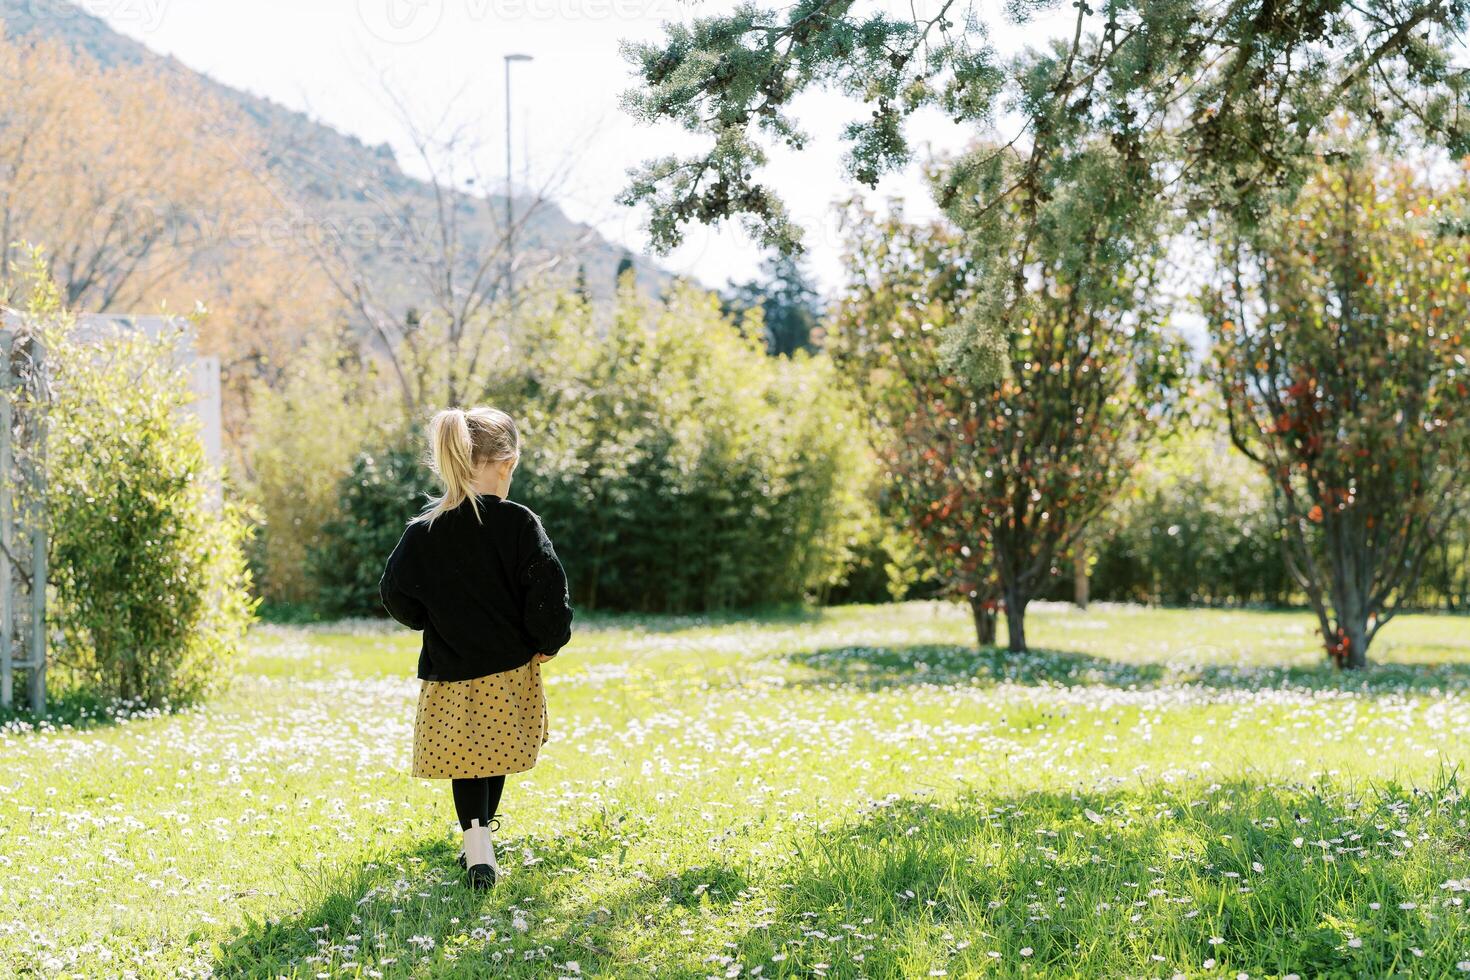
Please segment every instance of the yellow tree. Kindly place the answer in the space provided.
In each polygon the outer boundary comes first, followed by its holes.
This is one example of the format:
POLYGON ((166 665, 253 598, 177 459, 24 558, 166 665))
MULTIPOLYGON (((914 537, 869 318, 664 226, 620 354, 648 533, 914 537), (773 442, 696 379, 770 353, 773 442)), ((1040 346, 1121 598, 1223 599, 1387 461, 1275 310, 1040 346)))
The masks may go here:
POLYGON ((82 312, 188 312, 201 303, 211 311, 202 328, 202 345, 222 358, 228 391, 227 420, 238 425, 241 393, 250 376, 279 361, 293 348, 304 326, 334 315, 336 303, 310 262, 303 261, 305 236, 291 204, 268 174, 260 133, 243 114, 182 73, 146 66, 104 67, 56 42, 8 39, 0 27, 0 217, 0 271, 9 268, 21 241, 43 245, 66 306, 82 312))

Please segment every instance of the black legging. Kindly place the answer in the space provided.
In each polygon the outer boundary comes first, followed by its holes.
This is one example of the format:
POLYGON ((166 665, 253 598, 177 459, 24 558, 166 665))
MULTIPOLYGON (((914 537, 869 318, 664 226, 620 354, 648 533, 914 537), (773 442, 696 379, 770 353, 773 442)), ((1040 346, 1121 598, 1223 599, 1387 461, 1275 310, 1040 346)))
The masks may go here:
POLYGON ((455 808, 462 830, 468 830, 472 820, 480 820, 482 826, 489 826, 496 815, 505 781, 504 775, 490 777, 458 778, 452 780, 452 791, 455 808))

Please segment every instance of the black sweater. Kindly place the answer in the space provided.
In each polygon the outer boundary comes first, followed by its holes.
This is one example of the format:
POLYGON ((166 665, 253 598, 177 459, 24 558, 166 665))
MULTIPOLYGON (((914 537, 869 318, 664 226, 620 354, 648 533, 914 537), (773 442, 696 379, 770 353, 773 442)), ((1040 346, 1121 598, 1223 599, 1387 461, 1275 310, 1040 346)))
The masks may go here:
POLYGON ((469 500, 438 517, 431 526, 410 523, 388 561, 380 583, 380 596, 388 612, 399 622, 424 634, 417 672, 420 679, 448 681, 465 680, 514 669, 527 663, 537 652, 553 656, 569 641, 572 616, 565 574, 537 515, 524 506, 487 493, 478 497, 480 518, 478 522, 469 500))

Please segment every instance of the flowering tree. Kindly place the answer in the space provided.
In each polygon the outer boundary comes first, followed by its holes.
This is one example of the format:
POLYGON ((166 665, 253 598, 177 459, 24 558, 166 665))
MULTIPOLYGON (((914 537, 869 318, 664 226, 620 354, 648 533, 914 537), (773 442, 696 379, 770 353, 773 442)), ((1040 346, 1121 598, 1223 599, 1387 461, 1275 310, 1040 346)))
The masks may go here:
POLYGON ((1142 445, 1171 421, 1185 369, 1182 348, 1164 328, 1152 286, 1158 255, 1158 214, 1148 205, 1129 201, 1117 169, 1132 165, 1109 148, 1094 146, 1084 167, 1069 169, 1063 207, 1039 229, 1029 223, 1025 198, 1012 209, 976 218, 971 174, 951 171, 939 178, 956 222, 1001 220, 1009 230, 1007 254, 1028 291, 1002 347, 1004 370, 995 380, 979 380, 945 349, 951 328, 979 304, 1002 257, 980 251, 997 236, 972 234, 973 223, 914 227, 898 216, 882 221, 857 213, 851 236, 852 281, 843 299, 830 348, 839 365, 865 395, 892 497, 953 587, 976 603, 979 642, 989 642, 982 614, 998 594, 1006 613, 1010 650, 1025 651, 1024 611, 1061 554, 1120 489, 1142 445))
POLYGON ((1470 244, 1445 217, 1469 201, 1463 180, 1441 195, 1405 167, 1375 171, 1371 162, 1322 168, 1296 205, 1250 233, 1234 232, 1222 238, 1221 282, 1205 296, 1215 342, 1214 371, 1224 394, 1233 443, 1265 471, 1273 486, 1289 567, 1317 615, 1329 654, 1341 668, 1364 667, 1369 645, 1417 579, 1428 551, 1463 505, 1470 445, 1465 326, 1470 316, 1470 244))

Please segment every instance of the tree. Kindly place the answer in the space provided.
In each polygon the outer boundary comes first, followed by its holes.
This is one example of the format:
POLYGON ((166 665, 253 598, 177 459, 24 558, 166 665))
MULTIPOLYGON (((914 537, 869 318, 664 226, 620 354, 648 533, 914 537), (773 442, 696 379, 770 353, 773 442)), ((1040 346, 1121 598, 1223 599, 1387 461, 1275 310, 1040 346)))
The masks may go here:
POLYGON ((966 277, 953 234, 939 227, 924 229, 905 224, 899 214, 881 225, 871 214, 859 214, 848 242, 853 278, 835 309, 829 351, 840 373, 861 394, 882 475, 878 500, 885 518, 897 522, 909 534, 945 593, 966 599, 972 609, 979 646, 993 646, 1000 587, 991 558, 991 526, 979 509, 984 452, 977 440, 981 405, 969 397, 969 389, 941 366, 935 334, 950 318, 965 286, 966 277))
POLYGON ((822 302, 815 286, 810 280, 799 257, 778 252, 763 261, 760 271, 761 277, 733 285, 725 305, 730 312, 740 312, 758 308, 762 310, 767 352, 772 355, 790 356, 798 350, 816 351, 813 334, 818 328, 822 315, 822 302))
POLYGON ((631 274, 636 278, 636 267, 632 254, 625 250, 620 258, 615 270, 615 285, 621 287, 626 274, 631 274))
MULTIPOLYGON (((931 15, 876 13, 849 0, 804 0, 781 8, 746 3, 731 12, 668 26, 661 41, 625 46, 640 83, 625 99, 630 112, 646 121, 670 121, 710 139, 699 153, 653 159, 634 174, 622 200, 650 206, 649 231, 656 248, 672 248, 688 223, 738 218, 764 243, 790 251, 801 241, 778 192, 761 181, 769 143, 800 151, 808 138, 791 112, 804 93, 818 88, 861 99, 867 112, 846 127, 848 179, 868 187, 911 160, 903 123, 915 111, 935 109, 986 138, 1009 117, 1020 120, 1014 137, 978 149, 961 168, 995 170, 1007 154, 1020 154, 1022 166, 984 186, 980 207, 1004 211, 1014 199, 1029 202, 1025 223, 1036 230, 1051 220, 1040 182, 1098 136, 1137 165, 1120 174, 1135 201, 1162 192, 1181 210, 1198 215, 1221 209, 1247 217, 1264 215, 1273 201, 1290 196, 1310 169, 1315 139, 1334 111, 1345 108, 1371 123, 1385 136, 1416 130, 1438 139, 1458 157, 1470 149, 1470 128, 1463 119, 1462 73, 1451 63, 1470 0, 1417 0, 1365 6, 1348 0, 1309 3, 1122 0, 1093 6, 1079 0, 1069 36, 1004 62, 986 40, 988 26, 976 10, 945 0, 931 15)), ((956 322, 951 345, 977 372, 994 375, 1003 362, 1000 339, 1015 333, 1010 320, 1029 298, 1026 282, 997 276, 973 313, 956 322)), ((1042 0, 1018 0, 1005 8, 1018 26, 1055 5, 1042 0)), ((997 227, 988 254, 1011 234, 997 227)))
POLYGON ((590 303, 591 295, 589 290, 585 263, 579 262, 573 288, 573 294, 580 302, 590 303))
POLYGON ((1322 166, 1298 202, 1252 232, 1227 229, 1220 235, 1221 279, 1204 297, 1215 343, 1213 369, 1223 394, 1232 440, 1271 480, 1290 570, 1315 611, 1329 655, 1342 668, 1364 667, 1370 643, 1417 581, 1428 551, 1445 532, 1465 500, 1470 432, 1465 324, 1470 318, 1470 241, 1445 218, 1470 202, 1463 173, 1449 190, 1438 191, 1406 166, 1388 167, 1369 158, 1322 166))
POLYGON ((178 82, 149 69, 130 66, 106 69, 53 41, 24 44, 0 37, 0 73, 7 95, 0 113, 0 266, 8 268, 23 240, 47 245, 53 275, 68 306, 102 311, 158 302, 160 284, 172 284, 198 251, 209 247, 199 239, 209 222, 240 220, 241 210, 259 203, 253 181, 230 195, 231 181, 247 172, 239 158, 258 152, 248 132, 226 132, 222 108, 197 90, 184 91, 178 82))
POLYGON ((265 167, 264 146, 251 120, 182 73, 144 66, 104 67, 58 42, 9 40, 0 27, 0 217, 0 271, 17 259, 21 241, 44 246, 65 305, 84 312, 151 313, 163 308, 187 314, 203 303, 211 314, 200 322, 200 346, 221 359, 226 428, 238 438, 244 421, 247 386, 288 360, 304 324, 330 321, 339 310, 321 276, 305 260, 281 189, 265 167))
MULTIPOLYGON (((982 220, 1003 222, 1029 292, 1004 343, 1005 372, 989 383, 948 367, 943 338, 977 301, 996 259, 976 252, 999 238, 944 224, 915 228, 897 215, 883 222, 861 211, 852 221, 850 261, 854 278, 840 304, 830 349, 840 368, 863 392, 894 497, 956 591, 967 594, 975 606, 979 642, 988 643, 984 609, 998 591, 1005 607, 1010 650, 1025 651, 1025 608, 1055 569, 1054 562, 1120 489, 1141 447, 1172 420, 1184 371, 1183 349, 1164 328, 1152 289, 1160 246, 1151 234, 1158 217, 1145 202, 1126 203, 1116 168, 1128 165, 1105 146, 1095 146, 1084 167, 1071 173, 1065 220, 1047 224, 1032 238, 1024 201, 1002 215, 989 211, 982 220)), ((974 200, 964 189, 965 173, 942 175, 956 202, 974 200)), ((976 213, 958 202, 954 214, 973 219, 976 213)))

